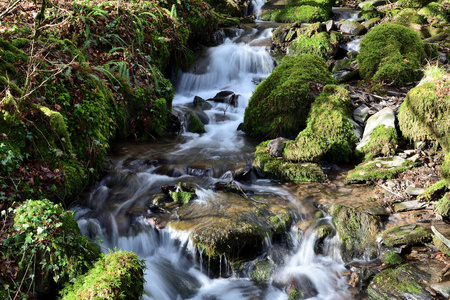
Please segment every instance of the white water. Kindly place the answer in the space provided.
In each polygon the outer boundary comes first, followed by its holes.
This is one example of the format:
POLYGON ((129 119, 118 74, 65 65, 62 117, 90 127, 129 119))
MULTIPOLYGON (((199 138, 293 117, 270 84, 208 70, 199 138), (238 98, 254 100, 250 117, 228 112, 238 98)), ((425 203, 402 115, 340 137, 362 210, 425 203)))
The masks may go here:
POLYGON ((253 14, 258 18, 260 14, 262 8, 266 1, 267 0, 252 0, 250 4, 250 10, 249 12, 253 14))
MULTIPOLYGON (((175 185, 181 181, 193 182, 197 187, 195 204, 200 208, 204 206, 220 206, 219 196, 210 189, 211 183, 221 179, 198 177, 187 174, 177 177, 172 177, 159 173, 160 166, 150 166, 133 169, 133 164, 127 165, 125 156, 116 166, 109 176, 105 177, 91 193, 88 201, 90 208, 74 207, 81 231, 92 239, 99 237, 103 240, 102 248, 105 253, 114 248, 135 251, 147 264, 145 294, 141 299, 168 300, 191 299, 195 300, 218 299, 230 300, 251 299, 285 300, 289 297, 279 283, 294 280, 311 287, 311 299, 349 299, 343 279, 336 275, 344 269, 337 250, 336 237, 325 241, 323 254, 316 255, 314 251, 316 240, 313 230, 300 234, 294 228, 292 235, 293 249, 287 250, 284 258, 285 264, 279 265, 267 285, 257 286, 249 278, 210 278, 206 267, 202 266, 201 261, 206 259, 197 253, 189 239, 189 233, 156 228, 152 220, 142 217, 150 195, 158 192, 161 185, 175 185)), ((168 153, 161 151, 157 155, 165 155, 169 162, 179 168, 183 161, 213 161, 217 159, 245 159, 252 154, 253 147, 246 142, 245 136, 235 129, 243 119, 244 111, 255 85, 254 81, 268 76, 273 68, 273 61, 263 47, 252 47, 247 44, 255 40, 256 31, 252 31, 249 38, 237 37, 209 50, 206 55, 207 67, 200 74, 188 73, 180 74, 174 105, 179 107, 192 102, 194 95, 209 99, 222 90, 229 90, 240 95, 238 107, 229 107, 221 103, 213 103, 213 108, 207 111, 211 121, 206 127, 207 133, 200 135, 185 132, 177 146, 168 153), (244 40, 248 43, 234 43, 244 40)), ((290 190, 267 180, 259 180, 242 187, 261 194, 272 194, 292 202, 301 214, 302 206, 290 190)), ((267 250, 272 249, 272 241, 266 237, 267 250)), ((222 179, 229 180, 230 172, 223 172, 222 179)), ((267 38, 268 31, 263 31, 259 38, 267 38)))

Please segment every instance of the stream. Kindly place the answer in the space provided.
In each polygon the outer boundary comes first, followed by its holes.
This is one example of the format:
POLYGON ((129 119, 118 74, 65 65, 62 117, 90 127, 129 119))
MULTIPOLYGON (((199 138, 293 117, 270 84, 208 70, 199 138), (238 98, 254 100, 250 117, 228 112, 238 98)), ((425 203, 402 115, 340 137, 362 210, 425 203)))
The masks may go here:
MULTIPOLYGON (((252 27, 237 30, 220 45, 207 50, 191 72, 179 73, 176 85, 176 94, 173 104, 174 113, 182 117, 191 109, 195 95, 209 100, 221 91, 231 91, 239 97, 237 106, 209 101, 213 108, 204 111, 209 121, 204 134, 196 134, 185 131, 177 140, 169 140, 156 143, 127 143, 116 145, 117 151, 109 157, 113 166, 109 172, 86 197, 82 206, 73 207, 81 232, 93 240, 101 238, 102 251, 108 253, 109 249, 119 249, 133 251, 146 262, 144 299, 209 299, 288 299, 289 286, 302 287, 306 299, 350 299, 345 276, 339 276, 345 269, 339 253, 339 241, 336 233, 324 239, 321 251, 316 251, 317 239, 315 228, 324 224, 332 225, 330 218, 325 215, 317 220, 313 218, 315 209, 307 190, 298 191, 302 186, 293 187, 270 180, 257 178, 255 175, 239 184, 251 197, 238 196, 230 192, 218 192, 215 188, 219 182, 231 182, 233 172, 240 168, 250 166, 257 141, 247 138, 243 132, 236 130, 243 119, 245 108, 257 83, 271 74, 274 64, 264 45, 271 37, 272 28, 257 23, 252 27), (286 228, 287 243, 266 238, 259 259, 274 262, 275 267, 269 278, 262 283, 256 283, 247 276, 234 271, 226 257, 221 257, 220 270, 213 272, 205 263, 206 257, 193 245, 189 230, 178 230, 171 227, 157 226, 151 210, 152 197, 161 193, 161 186, 175 186, 181 182, 194 186, 196 197, 186 205, 193 215, 207 215, 213 217, 223 208, 249 204, 256 206, 278 199, 287 205, 295 217, 292 228, 286 228), (308 225, 299 228, 300 222, 308 225)), ((208 218, 202 218, 202 225, 208 224, 208 218)), ((177 214, 176 208, 171 217, 177 214)))

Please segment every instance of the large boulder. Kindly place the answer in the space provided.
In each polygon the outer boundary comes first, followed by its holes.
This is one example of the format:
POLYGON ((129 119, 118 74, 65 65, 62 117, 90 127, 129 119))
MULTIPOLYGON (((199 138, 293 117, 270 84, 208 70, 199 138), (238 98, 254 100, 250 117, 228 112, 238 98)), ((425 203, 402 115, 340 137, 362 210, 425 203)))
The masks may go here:
POLYGON ((354 146, 357 140, 354 134, 351 121, 350 98, 347 90, 341 87, 334 85, 326 85, 321 94, 312 105, 307 121, 307 126, 303 131, 299 133, 295 141, 287 142, 283 152, 283 156, 287 161, 301 162, 316 162, 323 159, 333 162, 350 162, 352 155, 354 146))
POLYGON ((448 148, 450 141, 450 76, 447 75, 440 78, 433 79, 429 79, 410 90, 400 108, 398 116, 400 130, 405 137, 415 142, 422 141, 436 141, 446 148, 448 148))
POLYGON ((323 85, 331 83, 335 81, 331 75, 324 60, 320 57, 316 55, 304 55, 297 57, 285 57, 282 61, 280 65, 275 68, 271 75, 257 86, 255 91, 251 97, 248 105, 245 111, 244 122, 242 128, 244 132, 251 136, 261 138, 275 138, 281 136, 295 136, 306 126, 306 120, 311 104, 319 94, 323 85))
POLYGON ((419 69, 425 58, 424 46, 418 35, 412 30, 406 27, 396 24, 388 23, 384 23, 373 28, 361 41, 360 52, 358 56, 359 70, 364 79, 378 84, 382 83, 400 85, 418 80, 420 74, 419 69))
POLYGON ((337 51, 338 41, 332 41, 329 34, 326 32, 320 32, 314 34, 310 36, 303 34, 298 36, 294 42, 289 46, 288 50, 288 54, 295 56, 305 54, 314 54, 319 55, 326 59, 331 55, 337 51))

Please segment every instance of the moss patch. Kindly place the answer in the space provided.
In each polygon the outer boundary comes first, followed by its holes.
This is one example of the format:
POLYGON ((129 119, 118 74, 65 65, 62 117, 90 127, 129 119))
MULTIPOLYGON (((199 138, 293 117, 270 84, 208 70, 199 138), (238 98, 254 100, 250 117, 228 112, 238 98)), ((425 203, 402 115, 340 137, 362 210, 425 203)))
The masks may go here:
POLYGON ((308 23, 320 22, 328 20, 331 13, 334 0, 290 0, 288 5, 280 7, 271 7, 269 3, 269 9, 260 16, 261 20, 266 21, 271 21, 285 23, 301 22, 308 23))
POLYGON ((397 147, 398 139, 397 132, 396 128, 390 126, 386 126, 382 124, 375 127, 370 136, 370 138, 367 144, 357 150, 356 153, 358 156, 363 157, 363 161, 367 161, 379 155, 386 156, 390 156, 394 155, 397 147))
POLYGON ((357 166, 352 170, 348 172, 346 180, 350 183, 357 183, 369 181, 376 181, 380 179, 388 179, 395 178, 401 173, 408 169, 413 167, 417 164, 411 161, 402 159, 398 157, 394 157, 390 158, 377 158, 372 161, 362 163, 357 166))
POLYGON ((73 286, 66 287, 61 293, 63 300, 76 299, 139 299, 143 293, 144 289, 144 275, 145 263, 138 259, 137 255, 131 252, 121 251, 116 251, 105 256, 99 261, 95 265, 88 273, 78 278, 73 286))
POLYGON ((333 44, 328 33, 324 32, 320 32, 313 35, 309 37, 305 35, 301 35, 297 37, 295 41, 290 45, 288 51, 289 55, 297 56, 304 54, 315 54, 320 56, 326 59, 330 55, 331 55, 334 49, 333 44))
POLYGON ((362 76, 367 80, 376 83, 381 83, 401 85, 406 83, 416 81, 419 77, 419 69, 425 57, 423 44, 419 37, 415 32, 408 28, 400 25, 389 23, 384 23, 373 28, 361 41, 360 52, 358 56, 359 69, 362 76))
POLYGON ((334 85, 326 85, 321 94, 312 105, 307 121, 307 128, 300 132, 294 142, 287 142, 283 152, 283 157, 289 161, 305 161, 316 162, 323 159, 333 162, 348 162, 351 160, 354 146, 357 140, 354 134, 351 122, 350 99, 346 89, 334 85))
POLYGON ((447 193, 440 199, 436 205, 436 213, 437 213, 443 217, 445 218, 449 218, 450 216, 450 197, 449 193, 447 193))
POLYGON ((449 183, 444 179, 443 179, 429 187, 421 194, 416 198, 420 201, 425 202, 436 201, 442 197, 448 190, 449 186, 449 183))
POLYGON ((403 295, 404 293, 415 294, 420 294, 423 290, 412 275, 411 271, 408 270, 403 266, 393 269, 388 269, 376 275, 373 279, 368 288, 368 294, 371 299, 392 299, 394 295, 403 295))

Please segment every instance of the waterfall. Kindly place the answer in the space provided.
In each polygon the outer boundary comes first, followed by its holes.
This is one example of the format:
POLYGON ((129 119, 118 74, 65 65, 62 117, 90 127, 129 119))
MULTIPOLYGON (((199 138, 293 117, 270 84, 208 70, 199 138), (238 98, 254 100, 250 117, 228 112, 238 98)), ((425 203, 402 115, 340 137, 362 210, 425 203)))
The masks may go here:
POLYGON ((262 8, 266 1, 264 0, 252 0, 249 7, 249 14, 256 14, 254 15, 258 18, 262 8))
MULTIPOLYGON (((315 254, 316 235, 312 229, 301 234, 292 234, 293 248, 285 250, 285 258, 279 262, 267 284, 257 285, 250 278, 234 275, 227 277, 230 272, 227 256, 221 257, 219 278, 211 278, 209 269, 203 264, 207 258, 204 253, 193 246, 189 230, 176 230, 162 226, 151 217, 152 197, 161 192, 161 186, 174 186, 184 181, 195 187, 196 200, 191 201, 192 217, 200 210, 207 210, 216 214, 226 205, 232 205, 236 199, 225 193, 215 192, 211 187, 218 182, 230 182, 232 178, 230 170, 237 165, 251 161, 255 144, 248 141, 242 133, 236 130, 243 117, 249 99, 258 82, 269 75, 275 65, 264 46, 256 46, 261 40, 270 39, 271 30, 256 28, 240 32, 238 36, 226 40, 224 44, 208 49, 202 60, 197 61, 196 67, 189 72, 179 74, 173 106, 180 108, 189 107, 196 95, 206 99, 214 97, 218 92, 227 90, 239 95, 239 103, 236 107, 221 103, 211 102, 212 108, 205 112, 210 120, 204 134, 185 133, 175 142, 146 145, 128 145, 122 148, 128 154, 113 158, 115 167, 99 182, 86 199, 87 207, 78 206, 73 207, 81 232, 91 239, 101 238, 103 253, 115 248, 136 252, 146 263, 144 300, 219 299, 233 300, 250 299, 289 299, 286 290, 280 286, 280 281, 292 281, 312 290, 308 292, 313 299, 344 299, 346 295, 346 285, 338 275, 343 266, 339 258, 337 236, 325 239, 322 254, 315 254)), ((308 216, 305 208, 290 189, 271 180, 262 179, 240 184, 241 188, 263 197, 275 197, 287 201, 298 216, 308 216)), ((263 244, 267 253, 276 246, 267 235, 263 244)), ((170 217, 177 218, 176 212, 170 217)))

